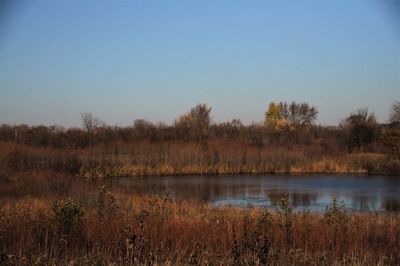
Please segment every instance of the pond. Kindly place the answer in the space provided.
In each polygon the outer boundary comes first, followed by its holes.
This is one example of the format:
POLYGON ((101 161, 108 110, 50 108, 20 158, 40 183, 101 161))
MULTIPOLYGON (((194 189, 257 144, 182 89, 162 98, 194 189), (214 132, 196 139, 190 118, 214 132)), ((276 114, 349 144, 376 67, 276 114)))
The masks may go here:
POLYGON ((246 207, 257 206, 275 208, 279 206, 281 198, 287 195, 290 203, 295 210, 324 211, 327 205, 331 203, 334 196, 339 201, 344 203, 347 209, 360 212, 369 211, 400 211, 400 177, 379 176, 319 175, 298 176, 292 175, 284 175, 280 176, 274 175, 257 176, 235 175, 225 175, 223 176, 176 176, 154 177, 131 177, 115 178, 108 180, 108 185, 114 187, 123 187, 133 192, 143 194, 155 194, 168 197, 174 200, 200 200, 218 206, 230 205, 246 207))

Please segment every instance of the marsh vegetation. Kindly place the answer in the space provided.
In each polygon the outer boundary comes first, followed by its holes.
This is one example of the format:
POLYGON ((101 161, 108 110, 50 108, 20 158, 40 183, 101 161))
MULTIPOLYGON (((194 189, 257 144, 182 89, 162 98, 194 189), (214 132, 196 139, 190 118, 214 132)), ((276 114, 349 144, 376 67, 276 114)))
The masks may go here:
POLYGON ((82 128, 65 128, 54 126, 1 125, 0 130, 0 173, 7 176, 19 171, 59 171, 94 179, 106 177, 205 174, 300 174, 323 173, 368 174, 400 174, 400 123, 397 119, 398 103, 394 103, 390 123, 378 124, 373 114, 365 108, 352 113, 335 127, 319 126, 314 123, 318 113, 315 107, 310 106, 306 103, 270 103, 265 115, 265 123, 245 125, 238 119, 222 123, 212 123, 211 108, 204 103, 192 108, 189 112, 178 117, 172 125, 158 124, 143 120, 135 120, 132 126, 122 127, 108 126, 89 113, 82 114, 82 128))
POLYGON ((282 197, 278 208, 271 210, 259 208, 214 207, 199 201, 173 201, 166 196, 139 196, 122 189, 112 189, 62 176, 23 176, 14 183, 2 186, 0 206, 1 216, 0 222, 1 262, 6 265, 208 265, 392 265, 400 264, 400 220, 397 215, 389 213, 351 213, 334 198, 323 213, 295 212, 286 197, 282 197), (32 182, 29 186, 24 182, 32 182))

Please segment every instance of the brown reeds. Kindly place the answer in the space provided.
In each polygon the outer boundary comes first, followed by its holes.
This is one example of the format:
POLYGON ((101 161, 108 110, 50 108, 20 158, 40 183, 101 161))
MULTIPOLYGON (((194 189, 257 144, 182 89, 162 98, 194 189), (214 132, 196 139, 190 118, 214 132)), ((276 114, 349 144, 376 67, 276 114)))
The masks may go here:
POLYGON ((245 143, 217 140, 210 140, 205 144, 190 142, 176 142, 154 143, 143 141, 127 144, 114 143, 112 147, 100 145, 89 148, 77 150, 37 147, 5 142, 0 142, 0 176, 14 175, 21 172, 38 172, 49 171, 84 177, 88 179, 99 179, 107 177, 135 176, 211 174, 319 174, 323 173, 336 174, 385 174, 396 173, 400 167, 400 161, 378 153, 342 154, 328 155, 316 147, 289 147, 266 146, 262 148, 251 146, 245 143))

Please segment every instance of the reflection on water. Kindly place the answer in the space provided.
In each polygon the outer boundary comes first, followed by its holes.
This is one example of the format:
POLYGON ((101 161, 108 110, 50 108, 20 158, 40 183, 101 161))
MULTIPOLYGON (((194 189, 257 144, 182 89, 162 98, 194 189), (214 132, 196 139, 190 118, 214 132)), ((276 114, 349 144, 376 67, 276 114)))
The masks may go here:
POLYGON ((390 211, 400 212, 400 200, 398 199, 394 199, 390 198, 392 199, 385 199, 383 203, 383 206, 385 210, 390 211))
POLYGON ((340 201, 344 202, 347 208, 357 211, 400 211, 400 177, 392 177, 376 176, 372 177, 360 176, 328 176, 323 175, 319 176, 178 176, 134 178, 115 178, 108 181, 110 186, 124 187, 136 193, 166 195, 176 200, 199 200, 211 203, 215 205, 258 206, 275 207, 279 206, 281 198, 287 195, 292 206, 297 210, 323 211, 332 200, 334 196, 340 201))

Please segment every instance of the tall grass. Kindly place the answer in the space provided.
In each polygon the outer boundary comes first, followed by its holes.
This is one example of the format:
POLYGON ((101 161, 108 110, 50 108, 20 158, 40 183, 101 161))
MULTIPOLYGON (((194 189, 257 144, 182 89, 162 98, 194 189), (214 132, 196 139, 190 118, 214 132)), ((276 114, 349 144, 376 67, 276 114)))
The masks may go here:
POLYGON ((297 146, 290 147, 278 146, 255 147, 244 143, 226 140, 214 139, 206 143, 184 142, 169 142, 151 143, 147 141, 140 141, 129 144, 115 143, 111 146, 100 145, 78 150, 37 147, 5 142, 0 142, 0 177, 14 174, 20 172, 50 171, 84 177, 88 179, 99 179, 107 177, 130 176, 179 175, 204 174, 305 174, 321 173, 342 174, 394 174, 400 169, 400 161, 378 153, 349 154, 343 153, 328 155, 318 146, 309 147, 297 146))

